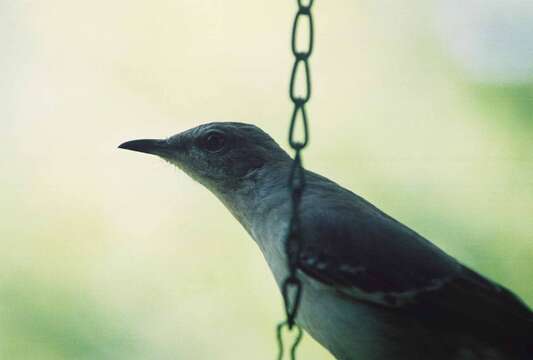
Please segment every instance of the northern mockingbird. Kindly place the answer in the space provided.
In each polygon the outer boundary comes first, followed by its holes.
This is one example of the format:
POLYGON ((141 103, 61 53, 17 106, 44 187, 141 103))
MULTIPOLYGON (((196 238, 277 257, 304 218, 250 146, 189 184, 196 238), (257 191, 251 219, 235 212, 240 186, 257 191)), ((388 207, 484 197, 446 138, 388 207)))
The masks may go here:
MULTIPOLYGON (((526 304, 508 290, 466 267, 414 231, 389 216, 359 196, 318 174, 306 170, 306 184, 300 210, 303 244, 299 265, 299 276, 303 283, 303 294, 296 322, 339 360, 430 359, 462 360, 501 359, 533 359, 533 314, 526 304)), ((269 135, 253 125, 230 122, 216 122, 199 126, 163 140, 134 140, 121 144, 120 148, 157 155, 181 169, 216 195, 258 244, 279 286, 288 274, 284 244, 290 216, 290 196, 287 185, 292 159, 269 135)))

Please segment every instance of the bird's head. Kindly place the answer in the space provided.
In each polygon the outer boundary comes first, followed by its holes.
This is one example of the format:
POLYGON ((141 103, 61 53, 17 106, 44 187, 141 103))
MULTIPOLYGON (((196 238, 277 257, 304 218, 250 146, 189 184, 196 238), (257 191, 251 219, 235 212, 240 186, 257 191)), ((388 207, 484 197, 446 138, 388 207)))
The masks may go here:
POLYGON ((244 180, 248 179, 261 168, 270 163, 291 160, 288 156, 270 136, 256 126, 248 124, 231 122, 214 122, 198 126, 165 139, 145 139, 128 141, 118 146, 121 148, 156 155, 175 165, 215 193, 226 192, 240 187, 244 180))

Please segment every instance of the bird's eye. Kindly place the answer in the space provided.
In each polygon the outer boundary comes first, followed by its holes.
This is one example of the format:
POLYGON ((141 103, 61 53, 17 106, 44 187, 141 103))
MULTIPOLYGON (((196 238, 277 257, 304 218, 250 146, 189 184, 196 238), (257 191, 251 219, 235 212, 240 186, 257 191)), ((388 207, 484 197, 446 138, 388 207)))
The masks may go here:
POLYGON ((203 144, 205 149, 211 152, 215 152, 219 151, 224 147, 225 143, 225 138, 223 134, 218 132, 212 132, 206 136, 204 140, 204 144, 203 144))

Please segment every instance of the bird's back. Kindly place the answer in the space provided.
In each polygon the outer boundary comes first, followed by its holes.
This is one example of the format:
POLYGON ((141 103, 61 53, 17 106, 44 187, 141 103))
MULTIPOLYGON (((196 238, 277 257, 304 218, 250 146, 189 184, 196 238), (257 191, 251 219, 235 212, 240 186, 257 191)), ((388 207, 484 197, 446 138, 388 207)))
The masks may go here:
POLYGON ((309 172, 306 190, 302 204, 302 217, 305 244, 303 253, 302 270, 306 275, 330 287, 343 297, 366 306, 379 307, 384 311, 416 322, 434 336, 434 343, 445 344, 466 359, 533 359, 533 314, 525 303, 507 289, 487 279, 458 262, 417 233, 387 215, 359 196, 316 174, 309 172))

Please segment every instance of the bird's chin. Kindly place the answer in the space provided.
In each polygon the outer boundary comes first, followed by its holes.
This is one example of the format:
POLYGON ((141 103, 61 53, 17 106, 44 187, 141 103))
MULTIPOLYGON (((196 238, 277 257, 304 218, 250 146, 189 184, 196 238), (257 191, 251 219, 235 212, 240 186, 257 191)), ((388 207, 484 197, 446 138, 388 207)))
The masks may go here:
POLYGON ((186 166, 184 164, 180 159, 177 159, 173 156, 169 156, 159 155, 159 157, 168 163, 175 166, 177 168, 195 180, 196 180, 193 172, 186 166))
POLYGON ((176 159, 172 156, 167 156, 164 154, 158 154, 159 157, 170 164, 175 166, 176 167, 180 170, 186 172, 183 167, 182 163, 176 159))

